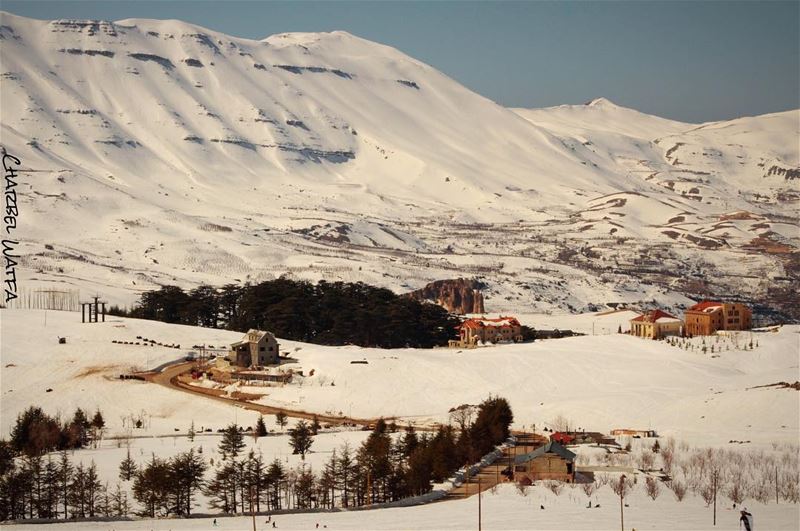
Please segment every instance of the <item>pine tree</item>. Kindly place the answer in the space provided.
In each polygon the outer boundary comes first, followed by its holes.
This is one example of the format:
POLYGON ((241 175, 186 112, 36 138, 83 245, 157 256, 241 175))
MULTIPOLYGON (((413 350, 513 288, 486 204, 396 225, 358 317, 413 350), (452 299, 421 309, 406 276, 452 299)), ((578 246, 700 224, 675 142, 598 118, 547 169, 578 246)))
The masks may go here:
POLYGON ((132 488, 134 497, 144 508, 142 514, 153 518, 159 513, 168 514, 173 484, 169 464, 165 461, 159 459, 153 455, 151 461, 145 464, 136 474, 132 488))
POLYGON ((222 439, 219 445, 219 450, 223 457, 223 459, 235 459, 245 446, 243 434, 235 423, 233 423, 224 430, 222 439))
POLYGON ((270 510, 278 510, 282 508, 280 492, 286 480, 286 474, 279 459, 276 457, 270 465, 266 475, 266 480, 269 486, 269 506, 270 510))
POLYGON ((275 415, 276 423, 282 428, 280 429, 284 429, 288 423, 288 419, 286 414, 282 411, 280 411, 275 415))
POLYGON ((190 426, 187 436, 189 441, 193 443, 196 434, 195 429, 194 421, 192 419, 190 426))
POLYGON ((98 409, 95 413, 91 422, 92 436, 95 445, 102 439, 105 427, 105 421, 101 413, 98 409))
POLYGON ((353 459, 349 445, 346 443, 343 448, 337 464, 338 474, 337 481, 337 485, 342 494, 342 506, 346 508, 350 506, 351 497, 355 489, 354 485, 355 477, 355 463, 353 459))
POLYGON ((322 495, 322 506, 328 508, 335 508, 336 491, 338 468, 338 460, 335 448, 330 459, 326 464, 319 480, 319 484, 322 495))
POLYGON ((73 467, 70 462, 66 451, 62 451, 61 454, 60 464, 58 472, 58 478, 61 489, 61 500, 63 504, 64 519, 68 519, 68 504, 70 491, 69 486, 73 471, 73 467))
POLYGON ((87 471, 81 462, 75 468, 70 484, 69 503, 72 515, 82 518, 86 517, 88 504, 87 495, 87 471))
POLYGON ((259 415, 254 432, 256 437, 262 437, 267 435, 267 429, 263 417, 263 415, 259 415))
POLYGON ((176 500, 176 513, 184 515, 190 515, 193 501, 196 492, 200 490, 204 483, 203 477, 207 468, 207 466, 203 459, 191 448, 188 452, 182 453, 174 457, 170 462, 170 469, 176 500))
POLYGON ((119 470, 119 478, 124 481, 129 481, 134 478, 136 474, 138 469, 136 463, 131 457, 130 448, 128 448, 127 453, 127 457, 120 463, 119 470))
POLYGON ((95 462, 93 460, 90 465, 86 470, 85 481, 85 493, 86 509, 88 516, 92 517, 96 514, 98 502, 102 496, 102 484, 99 479, 95 462))
POLYGON ((419 444, 419 441, 415 429, 410 424, 406 429, 405 435, 403 439, 403 453, 405 457, 409 458, 419 444))
POLYGON ((313 435, 309 426, 305 421, 301 420, 296 424, 295 428, 290 430, 290 444, 293 450, 293 454, 300 454, 303 461, 305 460, 305 456, 310 449, 313 443, 313 435))
POLYGON ((47 518, 55 518, 58 516, 59 478, 59 465, 49 456, 44 468, 43 481, 45 488, 44 496, 42 503, 41 516, 47 518))

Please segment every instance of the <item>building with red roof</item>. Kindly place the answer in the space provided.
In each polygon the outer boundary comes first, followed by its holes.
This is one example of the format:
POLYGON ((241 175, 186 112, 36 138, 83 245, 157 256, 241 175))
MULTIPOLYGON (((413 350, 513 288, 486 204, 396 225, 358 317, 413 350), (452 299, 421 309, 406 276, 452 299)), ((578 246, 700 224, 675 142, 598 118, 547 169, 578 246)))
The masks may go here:
POLYGON ((459 341, 452 342, 454 347, 473 347, 479 343, 518 342, 523 340, 521 323, 514 317, 506 316, 502 316, 498 318, 471 318, 464 321, 459 327, 459 341))
POLYGON ((630 320, 631 334, 638 337, 654 339, 659 339, 668 336, 681 334, 683 324, 681 320, 661 310, 652 310, 640 315, 635 318, 630 320))
POLYGON ((739 303, 727 303, 706 300, 692 306, 685 311, 685 334, 690 336, 701 335, 711 335, 720 330, 749 330, 752 326, 752 311, 746 306, 739 303))

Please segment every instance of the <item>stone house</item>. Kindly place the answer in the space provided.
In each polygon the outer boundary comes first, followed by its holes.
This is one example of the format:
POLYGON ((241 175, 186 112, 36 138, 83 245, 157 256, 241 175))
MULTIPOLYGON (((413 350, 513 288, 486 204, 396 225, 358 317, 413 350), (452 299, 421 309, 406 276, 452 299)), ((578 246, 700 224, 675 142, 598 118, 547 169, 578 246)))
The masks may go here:
POLYGON ((475 347, 478 343, 519 342, 523 340, 521 323, 514 317, 502 316, 496 319, 480 318, 474 318, 468 319, 459 326, 459 341, 451 341, 451 346, 462 347, 475 347))
POLYGON ((531 485, 534 481, 545 480, 556 480, 571 483, 575 482, 575 459, 576 455, 557 442, 552 441, 531 452, 516 457, 514 461, 514 481, 524 485, 531 485))
POLYGON ((270 365, 275 365, 279 363, 279 346, 273 334, 268 332, 251 329, 244 336, 241 340, 230 345, 231 349, 228 354, 227 358, 232 365, 239 367, 262 367, 270 365))
POLYGON ((749 330, 752 326, 752 311, 746 306, 739 303, 725 303, 714 301, 704 301, 688 308, 685 312, 685 334, 690 336, 703 335, 712 335, 719 330, 749 330))
POLYGON ((666 336, 680 336, 683 324, 681 320, 667 313, 660 310, 652 310, 630 320, 631 334, 638 337, 653 339, 660 339, 666 336))

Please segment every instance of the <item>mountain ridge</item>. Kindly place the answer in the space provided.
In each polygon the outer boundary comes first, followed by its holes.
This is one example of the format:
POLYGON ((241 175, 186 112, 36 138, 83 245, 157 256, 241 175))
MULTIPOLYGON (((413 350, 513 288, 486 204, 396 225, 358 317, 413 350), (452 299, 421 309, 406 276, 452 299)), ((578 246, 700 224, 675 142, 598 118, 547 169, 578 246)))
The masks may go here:
POLYGON ((796 111, 718 124, 683 124, 596 99, 595 104, 531 110, 506 109, 398 50, 342 32, 279 34, 260 40, 240 39, 178 21, 35 21, 2 13, 2 144, 37 178, 20 188, 25 210, 25 282, 31 287, 57 282, 106 291, 116 301, 131 303, 139 290, 168 283, 190 286, 202 282, 255 281, 285 273, 311 279, 361 280, 407 292, 438 279, 477 275, 487 282, 487 309, 573 310, 613 301, 637 302, 663 297, 666 305, 686 304, 686 296, 723 295, 737 289, 751 301, 767 295, 767 286, 742 277, 788 278, 788 289, 796 284, 797 223, 792 216, 799 198, 792 181, 798 168, 796 111), (698 284, 692 276, 698 268, 714 269, 713 280, 698 284), (641 260, 664 264, 657 273, 644 271, 641 260), (749 212, 750 219, 720 220, 733 212, 749 212), (555 286, 566 280, 575 284, 566 290, 555 286), (774 244, 790 250, 776 255, 774 244))

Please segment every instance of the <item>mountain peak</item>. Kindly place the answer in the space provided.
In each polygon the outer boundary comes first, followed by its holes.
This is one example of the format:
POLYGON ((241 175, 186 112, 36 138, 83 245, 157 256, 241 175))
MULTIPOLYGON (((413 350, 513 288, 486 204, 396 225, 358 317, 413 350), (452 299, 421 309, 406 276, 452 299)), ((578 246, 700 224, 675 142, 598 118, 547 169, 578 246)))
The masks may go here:
POLYGON ((599 97, 586 102, 584 105, 592 107, 603 107, 608 108, 619 107, 605 97, 599 97))

